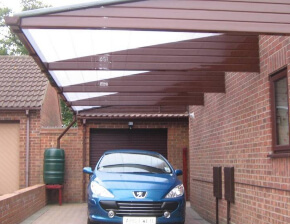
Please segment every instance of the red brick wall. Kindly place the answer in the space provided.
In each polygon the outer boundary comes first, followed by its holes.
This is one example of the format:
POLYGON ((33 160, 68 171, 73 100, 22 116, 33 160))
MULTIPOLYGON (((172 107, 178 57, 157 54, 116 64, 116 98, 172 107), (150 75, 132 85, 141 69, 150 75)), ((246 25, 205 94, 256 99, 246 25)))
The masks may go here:
POLYGON ((0 224, 17 224, 21 222, 42 208, 46 205, 46 199, 45 186, 41 184, 42 185, 37 185, 17 191, 17 192, 0 196, 0 224))
MULTIPOLYGON (((30 111, 29 120, 30 118, 30 172, 29 185, 39 184, 39 176, 35 175, 35 170, 38 170, 39 160, 40 138, 39 132, 40 130, 40 111, 30 111)), ((26 152, 26 137, 27 117, 24 111, 0 111, 0 121, 19 121, 20 125, 20 136, 19 147, 20 163, 19 167, 20 167, 19 173, 20 179, 20 184, 19 188, 25 188, 25 184, 26 152)))
POLYGON ((54 89, 49 83, 46 91, 45 96, 41 110, 41 126, 48 127, 60 127, 62 126, 61 113, 60 108, 60 104, 58 96, 55 89, 54 89))
MULTIPOLYGON (((62 138, 60 144, 60 148, 65 149, 65 180, 63 194, 63 202, 78 202, 82 201, 82 176, 83 162, 82 133, 82 129, 75 128, 71 128, 62 138)), ((44 152, 46 148, 56 147, 57 143, 57 139, 60 134, 66 129, 62 128, 56 129, 54 128, 43 128, 41 131, 41 145, 40 150, 41 163, 38 169, 37 175, 39 176, 41 182, 43 182, 43 164, 44 152)))
POLYGON ((40 178, 38 174, 39 167, 42 159, 40 153, 40 130, 41 126, 40 115, 40 111, 36 111, 38 112, 32 113, 30 115, 30 156, 29 161, 30 159, 29 168, 29 186, 35 185, 41 183, 40 178))
MULTIPOLYGON (((61 148, 65 150, 65 172, 64 195, 64 202, 79 202, 83 200, 83 185, 82 181, 83 175, 82 171, 83 165, 83 130, 82 121, 78 121, 78 128, 72 128, 65 134, 61 140, 61 148)), ((177 120, 134 120, 134 128, 168 128, 168 153, 169 159, 175 169, 182 169, 182 150, 184 147, 188 147, 188 121, 185 119, 180 120, 176 119, 177 120)), ((43 178, 43 156, 45 148, 56 147, 56 141, 58 136, 63 132, 63 128, 58 129, 54 128, 42 128, 40 135, 40 149, 35 157, 38 158, 36 164, 37 164, 33 170, 33 176, 38 177, 38 182, 42 184, 43 178)), ((118 128, 128 129, 128 120, 88 120, 86 128, 87 133, 86 138, 86 159, 88 167, 89 155, 89 140, 90 128, 107 128, 111 129, 118 128)))
MULTIPOLYGON (((290 37, 283 37, 261 36, 260 41, 260 53, 261 73, 226 73, 226 94, 205 94, 205 106, 190 106, 190 111, 195 113, 195 118, 190 118, 189 127, 191 174, 191 204, 203 217, 213 222, 215 221, 215 200, 213 196, 212 173, 212 166, 218 166, 227 167, 231 166, 235 167, 235 181, 236 199, 235 204, 231 205, 231 223, 241 224, 252 223, 258 224, 271 223, 283 224, 290 223, 290 171, 289 167, 290 158, 271 159, 266 156, 272 151, 272 138, 269 87, 269 75, 288 64, 288 78, 290 74, 290 37)), ((220 202, 220 223, 226 223, 226 202, 223 198, 220 202)))

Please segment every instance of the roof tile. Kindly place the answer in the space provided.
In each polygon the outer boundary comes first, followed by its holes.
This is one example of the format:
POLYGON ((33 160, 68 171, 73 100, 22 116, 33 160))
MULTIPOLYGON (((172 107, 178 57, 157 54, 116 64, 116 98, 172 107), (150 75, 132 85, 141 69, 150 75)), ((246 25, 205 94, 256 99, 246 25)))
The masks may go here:
POLYGON ((20 108, 30 108, 41 107, 44 97, 48 82, 46 78, 41 72, 37 65, 31 57, 27 56, 0 56, 0 109, 11 108, 19 109, 20 108))

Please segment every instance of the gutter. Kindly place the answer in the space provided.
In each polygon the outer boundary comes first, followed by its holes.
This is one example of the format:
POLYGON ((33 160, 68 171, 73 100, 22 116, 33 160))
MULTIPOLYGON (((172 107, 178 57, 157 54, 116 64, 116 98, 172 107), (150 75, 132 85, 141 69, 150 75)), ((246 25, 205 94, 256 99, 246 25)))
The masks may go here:
POLYGON ((25 177, 25 186, 28 187, 29 185, 29 162, 30 156, 29 158, 30 150, 30 132, 29 134, 30 130, 30 115, 29 110, 26 110, 27 121, 26 128, 26 160, 25 177))
POLYGON ((85 119, 89 120, 94 119, 144 119, 142 118, 151 119, 185 119, 183 118, 188 119, 189 117, 189 115, 187 114, 175 114, 161 115, 160 117, 160 114, 122 114, 114 113, 116 114, 110 113, 111 114, 107 113, 99 114, 95 113, 97 114, 92 114, 84 115, 86 114, 79 115, 80 120, 81 119, 85 119))
POLYGON ((96 1, 79 4, 76 4, 64 6, 56 7, 45 8, 33 10, 26 11, 17 13, 12 16, 22 17, 21 18, 36 16, 39 16, 47 14, 58 13, 76 10, 89 8, 96 7, 100 7, 110 5, 120 4, 127 3, 142 1, 145 1, 143 0, 100 0, 96 1))
POLYGON ((61 139, 72 126, 77 120, 77 116, 75 114, 74 119, 69 125, 62 133, 57 139, 57 148, 60 148, 60 141, 61 139))

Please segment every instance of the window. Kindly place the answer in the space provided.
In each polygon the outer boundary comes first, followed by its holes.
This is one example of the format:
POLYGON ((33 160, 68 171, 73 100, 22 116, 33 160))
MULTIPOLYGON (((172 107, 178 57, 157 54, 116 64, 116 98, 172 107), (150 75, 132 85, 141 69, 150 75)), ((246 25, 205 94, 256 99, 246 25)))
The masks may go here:
POLYGON ((106 154, 102 159, 97 169, 100 171, 105 172, 129 173, 144 173, 142 172, 151 173, 163 173, 167 174, 172 172, 169 166, 162 157, 157 155, 143 154, 125 153, 119 152, 121 153, 116 153, 106 154))
POLYGON ((270 77, 271 87, 271 100, 272 118, 273 140, 273 148, 274 154, 285 153, 290 153, 289 128, 289 107, 288 86, 287 73, 287 69, 284 69, 270 77))

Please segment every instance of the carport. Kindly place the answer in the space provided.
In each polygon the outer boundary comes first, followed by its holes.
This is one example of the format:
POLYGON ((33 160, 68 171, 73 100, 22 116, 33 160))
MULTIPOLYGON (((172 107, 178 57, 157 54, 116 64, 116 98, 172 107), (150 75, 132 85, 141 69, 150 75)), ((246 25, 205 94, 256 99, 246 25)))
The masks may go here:
POLYGON ((259 35, 263 34, 276 35, 290 35, 289 22, 289 2, 285 0, 227 0, 211 1, 194 0, 186 1, 178 0, 120 1, 102 1, 68 7, 36 10, 29 12, 25 12, 6 19, 7 23, 18 36, 28 49, 30 54, 70 108, 78 115, 79 119, 85 120, 95 116, 103 117, 110 116, 130 116, 130 111, 147 116, 163 115, 177 117, 187 117, 194 118, 194 114, 189 114, 189 105, 204 105, 204 93, 226 93, 225 72, 259 72, 259 35))
POLYGON ((184 1, 173 0, 167 1, 149 1, 115 0, 113 1, 100 1, 68 7, 35 10, 21 13, 6 19, 7 23, 23 42, 32 56, 55 88, 66 102, 77 114, 93 108, 96 113, 106 107, 106 112, 116 114, 118 110, 129 113, 131 107, 142 112, 146 108, 146 113, 188 113, 188 105, 204 105, 203 93, 222 93, 226 92, 224 78, 224 72, 259 72, 259 59, 258 34, 289 34, 289 24, 288 5, 287 1, 262 0, 252 1, 245 0, 203 1, 198 0, 184 1))

